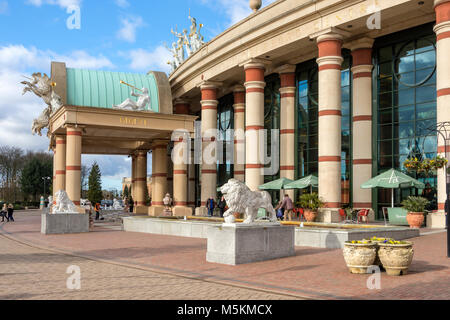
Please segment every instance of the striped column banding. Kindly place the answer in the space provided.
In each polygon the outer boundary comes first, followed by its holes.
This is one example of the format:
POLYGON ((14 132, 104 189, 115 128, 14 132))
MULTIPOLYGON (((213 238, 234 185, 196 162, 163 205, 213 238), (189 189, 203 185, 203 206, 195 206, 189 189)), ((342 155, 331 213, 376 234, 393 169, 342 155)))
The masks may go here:
MULTIPOLYGON (((66 176, 65 188, 69 198, 74 204, 79 205, 81 196, 81 165, 82 143, 82 129, 78 127, 72 126, 68 126, 66 130, 66 160, 65 164, 66 176)), ((65 146, 62 142, 56 146, 65 146)), ((57 148, 57 154, 61 150, 57 148)), ((58 170, 65 170, 62 168, 58 168, 58 170)))
MULTIPOLYGON (((434 3, 435 4, 436 22, 434 29, 437 38, 436 51, 436 61, 437 79, 436 83, 437 95, 437 123, 447 122, 450 121, 450 114, 449 110, 450 102, 450 65, 449 61, 450 43, 450 0, 435 0, 434 3)), ((437 172, 438 211, 443 212, 445 207, 445 203, 447 198, 446 189, 446 177, 445 170, 442 169, 437 172)), ((442 136, 438 134, 438 154, 444 157, 449 155, 445 153, 445 142, 442 136)), ((446 148, 450 153, 450 146, 446 148)))
POLYGON ((339 208, 341 201, 341 120, 342 116, 341 109, 341 66, 343 59, 341 55, 342 43, 342 36, 334 33, 330 33, 318 36, 317 41, 319 52, 319 56, 317 60, 319 72, 319 155, 318 171, 319 177, 319 195, 324 201, 327 208, 339 208))
POLYGON ((244 86, 240 85, 237 85, 233 88, 234 102, 233 106, 234 110, 234 178, 242 182, 245 182, 245 115, 245 104, 246 90, 244 86))
POLYGON ((136 167, 137 163, 137 156, 134 152, 131 156, 132 161, 131 165, 132 165, 131 171, 132 175, 131 180, 131 198, 132 196, 134 206, 138 205, 137 204, 136 199, 136 181, 137 171, 136 167))
POLYGON ((353 205, 354 208, 372 208, 372 190, 368 189, 363 189, 359 186, 372 177, 372 140, 372 71, 373 67, 372 60, 372 51, 373 39, 367 38, 363 38, 353 42, 350 46, 352 51, 353 65, 352 69, 353 79, 352 102, 353 100, 352 129, 352 158, 353 164, 352 169, 353 185, 352 183, 353 205))
MULTIPOLYGON (((196 176, 195 169, 195 165, 193 160, 188 166, 188 180, 189 178, 188 187, 188 206, 193 207, 195 207, 195 193, 196 181, 195 174, 196 176)), ((191 159, 194 159, 194 150, 191 150, 191 159)))
MULTIPOLYGON (((285 178, 295 180, 295 154, 294 150, 296 150, 295 143, 295 100, 296 88, 295 65, 283 65, 278 71, 280 78, 280 157, 279 161, 280 165, 280 178, 285 178)), ((295 194, 294 190, 284 191, 285 194, 289 195, 292 200, 295 194)))
POLYGON ((217 194, 216 187, 217 178, 216 165, 216 158, 217 156, 215 148, 217 133, 217 105, 218 107, 217 92, 220 85, 221 84, 213 82, 205 82, 200 85, 201 93, 201 104, 202 108, 201 113, 202 154, 201 175, 201 199, 202 203, 211 197, 215 199, 217 194))
POLYGON ((135 200, 137 207, 146 206, 146 199, 147 169, 147 158, 148 150, 138 150, 136 154, 136 176, 135 181, 136 189, 135 187, 136 196, 135 200))
POLYGON ((167 159, 167 142, 162 143, 156 141, 152 147, 152 205, 157 207, 163 206, 163 199, 167 191, 167 172, 168 168, 167 159))
POLYGON ((56 193, 61 190, 66 190, 66 136, 56 136, 56 144, 54 154, 54 176, 53 193, 54 203, 56 203, 56 193))
POLYGON ((188 102, 181 100, 176 100, 174 103, 174 113, 177 114, 181 114, 188 115, 190 112, 190 105, 188 102))
POLYGON ((258 60, 253 59, 244 64, 246 97, 245 116, 246 139, 245 148, 245 181, 247 186, 253 191, 258 190, 258 186, 264 183, 263 167, 262 150, 264 136, 262 130, 264 130, 264 89, 266 85, 264 76, 265 70, 265 64, 258 60))
POLYGON ((174 191, 173 197, 175 206, 174 211, 175 215, 178 215, 178 212, 185 212, 184 208, 180 211, 180 209, 176 207, 186 207, 188 202, 188 165, 187 161, 190 156, 190 147, 188 150, 188 141, 179 140, 174 142, 173 161, 173 193, 174 191))

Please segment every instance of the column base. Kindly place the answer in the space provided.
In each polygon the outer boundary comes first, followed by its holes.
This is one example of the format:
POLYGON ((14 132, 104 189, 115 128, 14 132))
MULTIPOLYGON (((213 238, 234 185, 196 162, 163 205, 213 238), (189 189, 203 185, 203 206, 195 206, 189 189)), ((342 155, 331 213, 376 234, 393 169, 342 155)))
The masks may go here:
POLYGON ((166 211, 164 206, 151 206, 149 207, 147 212, 149 216, 159 217, 166 216, 172 216, 172 211, 166 211))
POLYGON ((207 217, 208 215, 208 209, 205 207, 197 207, 195 210, 195 216, 200 216, 207 217))
POLYGON ((319 210, 317 215, 316 222, 331 223, 336 223, 341 222, 342 219, 339 214, 339 209, 337 208, 325 208, 319 210))
POLYGON ((133 212, 138 215, 143 215, 148 213, 148 208, 150 207, 146 206, 137 206, 136 208, 135 206, 133 212))
POLYGON ((428 228, 437 229, 445 229, 446 227, 446 214, 443 212, 437 212, 435 213, 428 213, 427 217, 426 218, 426 225, 428 228))
POLYGON ((193 209, 190 207, 181 206, 177 206, 173 208, 172 211, 173 216, 181 217, 184 216, 192 216, 193 212, 193 209))

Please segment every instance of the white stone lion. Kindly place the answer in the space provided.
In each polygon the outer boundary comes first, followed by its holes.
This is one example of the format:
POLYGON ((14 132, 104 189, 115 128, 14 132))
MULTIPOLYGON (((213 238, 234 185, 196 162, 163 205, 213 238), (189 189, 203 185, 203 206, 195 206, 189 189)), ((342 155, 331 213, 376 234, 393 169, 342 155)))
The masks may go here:
POLYGON ((69 198, 67 194, 64 190, 61 190, 56 193, 56 203, 52 208, 52 213, 55 214, 77 214, 79 213, 76 206, 74 204, 69 198))
POLYGON ((265 191, 252 191, 243 183, 235 179, 231 179, 219 189, 223 194, 229 209, 224 213, 225 223, 235 223, 234 213, 245 213, 244 223, 249 224, 255 221, 259 208, 264 208, 269 213, 271 222, 277 222, 276 213, 271 202, 271 197, 269 193, 265 191))

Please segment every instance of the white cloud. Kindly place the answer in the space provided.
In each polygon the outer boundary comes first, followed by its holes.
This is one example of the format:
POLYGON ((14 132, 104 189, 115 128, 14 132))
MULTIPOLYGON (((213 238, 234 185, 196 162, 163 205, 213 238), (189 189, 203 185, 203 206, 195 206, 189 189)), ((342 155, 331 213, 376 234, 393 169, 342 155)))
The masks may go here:
POLYGON ((130 6, 130 3, 126 0, 115 0, 116 5, 122 8, 126 8, 130 6))
POLYGON ((0 2, 0 14, 6 14, 8 11, 8 2, 5 0, 1 1, 0 2))
POLYGON ((117 34, 117 38, 123 40, 127 42, 134 43, 136 40, 136 32, 138 28, 143 26, 145 25, 143 20, 142 17, 136 16, 132 16, 125 18, 121 18, 121 27, 117 34))
POLYGON ((81 4, 82 0, 29 0, 25 3, 39 7, 45 4, 50 5, 57 5, 64 9, 66 9, 71 6, 81 6, 81 4))
POLYGON ((138 49, 132 50, 127 53, 121 53, 122 56, 126 56, 130 61, 130 68, 134 70, 143 72, 147 72, 151 70, 157 71, 170 72, 170 66, 166 63, 173 58, 171 54, 164 46, 157 46, 154 50, 150 51, 143 49, 138 49))
POLYGON ((47 150, 48 146, 48 140, 45 136, 45 131, 43 137, 35 136, 31 135, 31 124, 33 119, 38 117, 45 107, 43 101, 31 93, 22 96, 23 85, 19 83, 24 80, 23 75, 28 75, 32 72, 44 72, 49 74, 50 66, 51 61, 57 61, 66 62, 68 67, 91 68, 91 69, 108 67, 113 68, 114 66, 108 59, 102 56, 94 57, 83 51, 75 51, 67 55, 56 54, 50 51, 43 51, 33 47, 27 48, 22 45, 9 45, 0 48, 0 145, 5 145, 18 146, 25 149, 36 150, 47 150))

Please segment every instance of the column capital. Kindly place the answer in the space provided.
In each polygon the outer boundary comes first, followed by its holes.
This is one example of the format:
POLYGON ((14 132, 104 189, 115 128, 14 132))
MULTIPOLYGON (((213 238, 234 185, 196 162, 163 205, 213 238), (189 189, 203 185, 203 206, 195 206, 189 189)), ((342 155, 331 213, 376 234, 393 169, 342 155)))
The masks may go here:
POLYGON ((154 149, 158 149, 163 147, 167 148, 168 143, 169 145, 169 140, 165 140, 161 139, 162 140, 154 140, 151 147, 152 151, 154 149))
POLYGON ((282 65, 276 68, 275 68, 274 72, 280 74, 284 74, 295 73, 297 65, 288 64, 284 64, 286 65, 282 65))
POLYGON ((237 84, 233 86, 232 89, 233 93, 245 92, 245 86, 241 84, 237 84))
POLYGON ((202 90, 210 90, 217 89, 221 87, 222 87, 223 83, 218 81, 211 81, 207 80, 209 81, 203 81, 197 86, 202 90))
POLYGON ((187 100, 180 98, 178 98, 174 100, 173 103, 175 105, 181 104, 185 104, 190 105, 190 102, 187 100))
POLYGON ((343 41, 343 39, 350 36, 351 34, 350 32, 342 30, 338 28, 334 27, 330 27, 314 33, 310 35, 310 39, 315 39, 318 43, 324 41, 343 41))
POLYGON ((344 43, 343 47, 353 51, 360 49, 372 49, 374 43, 374 39, 368 37, 364 37, 348 42, 344 43))
POLYGON ((142 157, 147 155, 148 154, 148 150, 136 150, 136 153, 137 157, 142 157))
POLYGON ((440 5, 448 2, 449 4, 450 2, 450 0, 434 0, 434 8, 440 5))
POLYGON ((251 58, 239 64, 239 67, 244 67, 244 70, 251 69, 263 69, 265 70, 267 66, 271 64, 271 60, 262 58, 251 58))

